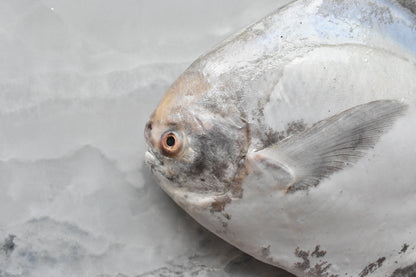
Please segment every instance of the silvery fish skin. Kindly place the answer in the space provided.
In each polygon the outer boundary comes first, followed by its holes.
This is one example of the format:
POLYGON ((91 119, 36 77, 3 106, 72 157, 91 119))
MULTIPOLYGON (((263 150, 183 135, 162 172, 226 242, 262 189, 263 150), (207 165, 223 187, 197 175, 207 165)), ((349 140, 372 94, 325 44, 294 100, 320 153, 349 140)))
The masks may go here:
POLYGON ((363 0, 349 1, 312 0, 294 2, 280 9, 227 40, 194 62, 168 90, 145 127, 145 135, 148 146, 146 161, 163 189, 198 222, 231 244, 262 261, 285 269, 299 276, 416 276, 416 130, 416 18, 412 11, 416 5, 411 1, 396 2, 363 0))

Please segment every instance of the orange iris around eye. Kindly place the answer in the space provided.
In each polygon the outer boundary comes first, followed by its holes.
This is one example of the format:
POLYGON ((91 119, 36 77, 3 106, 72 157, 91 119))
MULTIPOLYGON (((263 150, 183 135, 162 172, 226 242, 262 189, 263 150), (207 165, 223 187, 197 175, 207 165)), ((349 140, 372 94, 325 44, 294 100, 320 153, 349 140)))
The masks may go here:
POLYGON ((181 140, 177 135, 176 133, 172 132, 165 132, 161 137, 160 144, 161 150, 163 154, 169 157, 173 157, 177 155, 182 149, 182 145, 183 145, 181 140))

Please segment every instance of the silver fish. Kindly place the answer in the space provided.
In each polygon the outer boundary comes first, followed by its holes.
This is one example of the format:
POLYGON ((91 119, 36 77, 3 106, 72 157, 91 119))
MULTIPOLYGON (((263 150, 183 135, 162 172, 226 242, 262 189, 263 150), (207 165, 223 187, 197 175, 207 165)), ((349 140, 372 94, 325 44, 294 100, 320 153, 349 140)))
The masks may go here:
POLYGON ((147 145, 146 160, 162 188, 185 210, 202 225, 228 242, 261 261, 283 268, 298 276, 416 276, 416 97, 416 21, 414 1, 357 0, 351 1, 307 0, 294 2, 274 12, 225 41, 193 63, 168 90, 145 127, 147 145))

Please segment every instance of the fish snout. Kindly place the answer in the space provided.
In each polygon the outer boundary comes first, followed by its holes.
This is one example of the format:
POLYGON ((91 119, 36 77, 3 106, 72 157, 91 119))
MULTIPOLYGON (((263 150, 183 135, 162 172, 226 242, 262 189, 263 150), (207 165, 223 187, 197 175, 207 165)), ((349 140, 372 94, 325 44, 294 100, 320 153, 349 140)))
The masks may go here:
POLYGON ((153 164, 153 166, 157 164, 157 160, 155 156, 149 151, 149 150, 145 152, 145 163, 150 166, 152 166, 153 164))

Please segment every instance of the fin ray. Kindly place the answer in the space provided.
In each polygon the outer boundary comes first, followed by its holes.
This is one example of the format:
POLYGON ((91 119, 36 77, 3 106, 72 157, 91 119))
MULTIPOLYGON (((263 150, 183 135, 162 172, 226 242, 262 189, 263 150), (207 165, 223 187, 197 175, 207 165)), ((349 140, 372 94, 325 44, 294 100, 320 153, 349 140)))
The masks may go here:
POLYGON ((353 164, 365 155, 366 151, 374 147, 379 139, 406 110, 407 105, 395 100, 379 100, 356 106, 319 122, 308 129, 296 135, 289 137, 274 145, 251 154, 267 160, 270 164, 284 165, 290 169, 284 174, 290 174, 292 178, 285 177, 288 192, 293 192, 301 190, 306 190, 319 184, 321 180, 340 170, 353 164))

